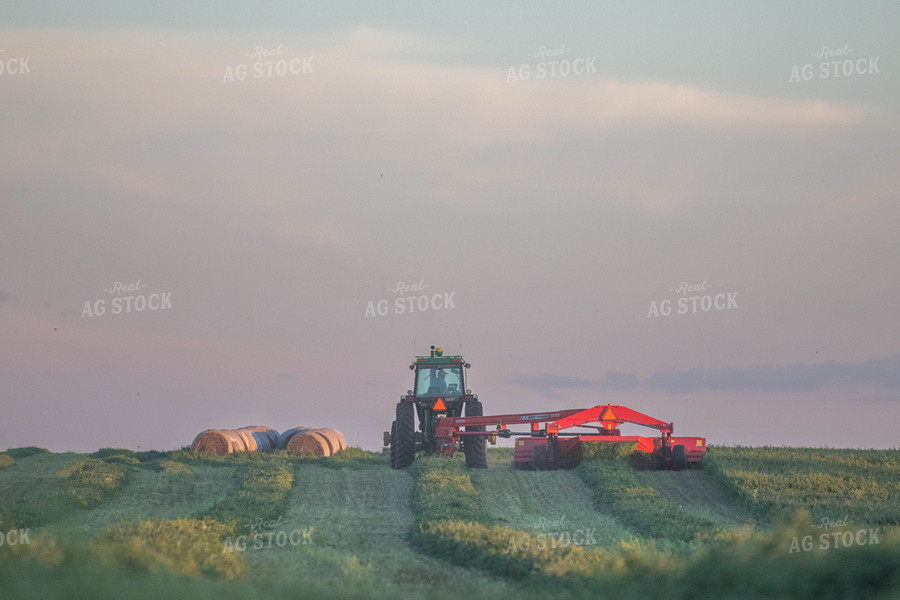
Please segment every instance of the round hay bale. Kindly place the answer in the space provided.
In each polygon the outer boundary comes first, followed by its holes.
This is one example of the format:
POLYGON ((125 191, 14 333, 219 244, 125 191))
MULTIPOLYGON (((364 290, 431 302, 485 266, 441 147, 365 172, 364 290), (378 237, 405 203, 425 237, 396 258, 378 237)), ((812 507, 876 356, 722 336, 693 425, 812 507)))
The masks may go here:
POLYGON ((301 427, 296 427, 283 431, 278 438, 276 444, 276 448, 284 450, 286 447, 289 441, 293 436, 310 430, 312 428, 305 426, 299 426, 301 427))
POLYGON ((341 434, 335 430, 330 428, 319 428, 312 431, 324 437, 329 445, 329 456, 334 454, 343 449, 341 443, 341 434))
POLYGON ((208 452, 218 454, 229 454, 237 452, 254 451, 270 451, 277 448, 278 434, 276 430, 263 426, 249 426, 238 429, 206 430, 197 436, 192 444, 192 451, 197 452, 208 452))
POLYGON ((329 431, 333 432, 333 434, 337 439, 339 443, 339 448, 337 451, 343 450, 347 448, 347 445, 344 437, 342 433, 338 430, 329 428, 329 431))
POLYGON ((228 437, 220 430, 206 430, 196 437, 192 445, 192 450, 196 453, 209 453, 222 455, 229 454, 233 452, 232 446, 228 437))
POLYGON ((336 430, 333 430, 335 434, 338 438, 340 445, 340 450, 343 450, 347 448, 347 444, 345 439, 343 435, 340 431, 336 430))
POLYGON ((222 435, 228 443, 229 449, 227 453, 241 452, 245 450, 244 442, 236 431, 231 429, 226 429, 218 431, 222 435))
POLYGON ((248 426, 240 428, 250 432, 256 444, 257 450, 267 452, 275 450, 278 446, 279 435, 277 431, 271 428, 263 426, 248 426))
POLYGON ((314 430, 295 434, 288 441, 285 450, 292 453, 309 453, 324 456, 330 456, 331 452, 329 442, 325 437, 314 430))
POLYGON ((247 451, 255 452, 259 450, 259 448, 251 430, 241 428, 234 431, 244 444, 244 450, 247 451))
POLYGON ((272 429, 268 429, 264 434, 268 442, 269 450, 273 450, 277 449, 279 434, 277 430, 272 429))
POLYGON ((196 436, 195 437, 190 446, 192 451, 196 452, 195 447, 198 441, 201 437, 202 436, 212 430, 207 429, 201 432, 196 436))
POLYGON ((251 429, 250 433, 253 438, 259 452, 268 452, 272 450, 270 439, 267 435, 265 431, 252 431, 251 429))

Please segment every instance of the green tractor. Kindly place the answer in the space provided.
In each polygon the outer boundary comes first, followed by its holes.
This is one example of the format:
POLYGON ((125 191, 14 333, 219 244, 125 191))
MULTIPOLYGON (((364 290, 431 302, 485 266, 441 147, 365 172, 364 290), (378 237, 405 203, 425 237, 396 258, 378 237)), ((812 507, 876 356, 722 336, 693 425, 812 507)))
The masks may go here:
MULTIPOLYGON (((384 432, 384 445, 390 447, 390 466, 395 469, 403 469, 410 465, 419 451, 428 455, 437 454, 436 422, 439 417, 483 416, 483 406, 465 385, 465 370, 471 366, 460 356, 444 356, 442 349, 431 346, 430 356, 418 356, 409 368, 415 372, 414 387, 396 404, 396 416, 389 432, 384 432), (417 430, 416 419, 419 425, 417 430)), ((468 468, 486 468, 486 442, 484 436, 467 436, 461 442, 468 468)), ((469 426, 468 431, 484 431, 484 426, 469 426)))

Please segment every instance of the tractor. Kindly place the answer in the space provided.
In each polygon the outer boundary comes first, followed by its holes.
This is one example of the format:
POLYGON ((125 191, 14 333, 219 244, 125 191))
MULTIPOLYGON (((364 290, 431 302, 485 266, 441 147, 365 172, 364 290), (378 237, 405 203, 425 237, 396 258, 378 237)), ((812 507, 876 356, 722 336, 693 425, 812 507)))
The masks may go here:
MULTIPOLYGON (((465 370, 472 366, 459 355, 444 356, 442 349, 431 345, 430 356, 417 356, 409 368, 414 371, 413 387, 397 402, 395 417, 390 432, 384 432, 384 445, 390 447, 390 466, 395 469, 402 469, 411 465, 418 452, 433 456, 441 450, 436 436, 438 419, 483 416, 483 407, 479 400, 465 385, 465 370)), ((465 455, 466 464, 470 468, 486 468, 486 437, 482 435, 464 437, 459 444, 465 455)), ((466 432, 484 432, 485 428, 481 424, 464 427, 466 432)))

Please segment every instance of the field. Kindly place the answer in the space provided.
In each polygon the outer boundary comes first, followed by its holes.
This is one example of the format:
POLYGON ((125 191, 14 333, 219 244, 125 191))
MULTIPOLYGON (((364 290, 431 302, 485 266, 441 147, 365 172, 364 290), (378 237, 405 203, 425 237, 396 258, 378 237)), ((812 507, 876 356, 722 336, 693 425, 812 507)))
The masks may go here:
POLYGON ((350 448, 329 459, 278 453, 198 457, 184 450, 151 453, 108 448, 88 455, 17 448, 0 454, 0 588, 4 598, 149 598, 172 597, 213 598, 610 598, 900 599, 900 451, 711 447, 702 470, 679 472, 634 470, 621 458, 591 460, 570 471, 532 473, 513 470, 511 449, 489 449, 487 470, 467 470, 462 459, 423 458, 404 471, 390 470, 386 455, 350 448))

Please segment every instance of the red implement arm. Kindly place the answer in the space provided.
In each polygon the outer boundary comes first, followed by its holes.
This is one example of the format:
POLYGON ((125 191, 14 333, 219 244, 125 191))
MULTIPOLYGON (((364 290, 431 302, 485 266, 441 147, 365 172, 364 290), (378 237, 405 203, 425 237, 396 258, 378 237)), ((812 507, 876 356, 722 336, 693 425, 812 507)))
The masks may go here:
POLYGON ((493 433, 504 430, 506 425, 528 423, 554 422, 584 412, 582 409, 568 409, 565 410, 535 413, 525 413, 498 415, 470 417, 446 417, 437 419, 436 432, 436 437, 454 438, 460 435, 479 435, 483 436, 491 434, 491 431, 481 432, 470 432, 460 431, 462 426, 495 426, 493 433))
MULTIPOLYGON (((607 430, 614 430, 624 423, 632 423, 656 429, 664 434, 672 434, 673 424, 664 422, 621 405, 599 405, 588 409, 570 409, 557 411, 534 413, 526 413, 473 417, 440 418, 437 422, 436 436, 448 438, 463 435, 489 435, 491 431, 479 432, 467 432, 460 429, 466 426, 496 426, 495 432, 503 431, 506 425, 528 423, 547 423, 547 430, 558 431, 591 423, 598 423, 607 430)), ((538 428, 532 426, 532 431, 536 432, 538 428)))
POLYGON ((656 429, 662 432, 672 434, 673 424, 664 422, 621 405, 600 405, 582 410, 574 414, 558 419, 552 423, 561 430, 594 422, 599 422, 606 430, 614 430, 624 423, 631 423, 656 429))

